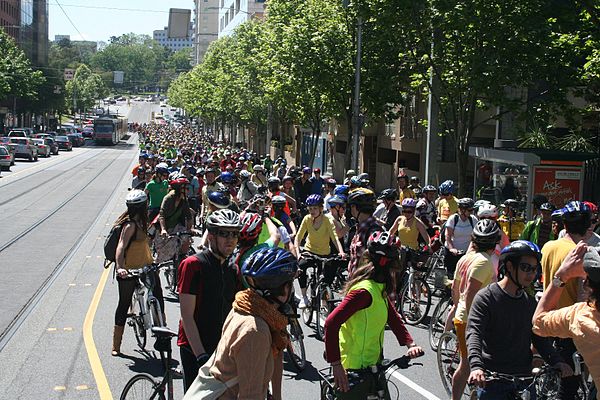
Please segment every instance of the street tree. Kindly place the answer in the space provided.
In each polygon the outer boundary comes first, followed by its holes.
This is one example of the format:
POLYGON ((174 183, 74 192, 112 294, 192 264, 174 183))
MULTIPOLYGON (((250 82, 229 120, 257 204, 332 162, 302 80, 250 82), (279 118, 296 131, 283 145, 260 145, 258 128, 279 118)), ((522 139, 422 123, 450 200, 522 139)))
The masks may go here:
POLYGON ((32 99, 37 97, 39 87, 44 81, 42 72, 33 70, 31 63, 24 53, 17 45, 12 38, 7 35, 3 30, 0 30, 0 60, 0 101, 10 97, 32 99))
POLYGON ((81 64, 75 72, 73 79, 67 82, 66 87, 67 94, 66 99, 67 103, 74 102, 73 107, 73 112, 77 111, 75 108, 86 110, 94 106, 95 102, 99 99, 104 97, 108 94, 108 90, 104 82, 100 76, 92 71, 87 65, 81 64))

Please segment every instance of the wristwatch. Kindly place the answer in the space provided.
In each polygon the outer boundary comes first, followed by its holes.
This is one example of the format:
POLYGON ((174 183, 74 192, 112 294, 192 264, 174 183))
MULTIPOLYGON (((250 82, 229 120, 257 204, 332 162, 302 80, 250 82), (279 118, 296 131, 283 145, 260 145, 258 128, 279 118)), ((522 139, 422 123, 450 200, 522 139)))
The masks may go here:
POLYGON ((565 286, 566 284, 561 278, 555 275, 553 278, 552 283, 553 286, 557 288, 561 288, 565 286))

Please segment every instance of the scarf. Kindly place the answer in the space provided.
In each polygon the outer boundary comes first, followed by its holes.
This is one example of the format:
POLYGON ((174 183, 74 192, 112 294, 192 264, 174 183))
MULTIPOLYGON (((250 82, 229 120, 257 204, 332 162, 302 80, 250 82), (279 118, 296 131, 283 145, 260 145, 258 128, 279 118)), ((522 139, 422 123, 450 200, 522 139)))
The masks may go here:
POLYGON ((237 293, 233 305, 234 311, 243 312, 261 318, 268 324, 272 338, 272 347, 273 355, 276 356, 287 347, 289 343, 289 339, 286 328, 289 320, 277 310, 272 303, 268 301, 251 289, 247 289, 237 293))

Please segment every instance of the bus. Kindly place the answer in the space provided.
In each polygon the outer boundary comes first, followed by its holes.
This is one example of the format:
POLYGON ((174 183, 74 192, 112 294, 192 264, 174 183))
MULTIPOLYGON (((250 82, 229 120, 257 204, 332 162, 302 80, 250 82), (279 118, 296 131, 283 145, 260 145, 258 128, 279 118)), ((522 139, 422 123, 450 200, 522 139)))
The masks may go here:
POLYGON ((128 119, 109 116, 103 116, 94 120, 94 131, 95 141, 97 145, 104 144, 115 145, 128 133, 128 119))

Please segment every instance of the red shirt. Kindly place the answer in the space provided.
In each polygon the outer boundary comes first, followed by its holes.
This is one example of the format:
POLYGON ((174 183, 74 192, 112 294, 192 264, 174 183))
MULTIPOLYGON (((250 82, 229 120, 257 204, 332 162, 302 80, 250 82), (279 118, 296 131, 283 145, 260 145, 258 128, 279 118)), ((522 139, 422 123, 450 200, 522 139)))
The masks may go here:
POLYGON ((235 168, 236 164, 236 161, 230 158, 229 160, 225 159, 220 162, 220 168, 222 172, 226 171, 227 166, 232 166, 230 167, 235 168))

